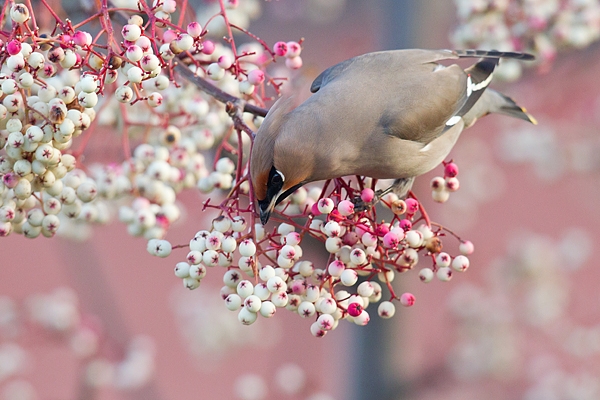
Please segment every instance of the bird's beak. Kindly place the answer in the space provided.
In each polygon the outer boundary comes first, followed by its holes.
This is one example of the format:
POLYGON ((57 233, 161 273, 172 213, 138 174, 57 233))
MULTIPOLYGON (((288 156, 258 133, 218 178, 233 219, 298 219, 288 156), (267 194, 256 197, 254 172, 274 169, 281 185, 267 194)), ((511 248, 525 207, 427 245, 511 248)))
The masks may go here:
POLYGON ((267 198, 263 200, 259 200, 258 202, 259 206, 259 211, 261 223, 264 225, 268 222, 270 215, 274 208, 276 204, 276 201, 278 196, 274 196, 271 200, 267 198))
POLYGON ((268 190, 267 195, 264 200, 258 200, 259 207, 259 211, 261 222, 264 226, 268 222, 270 215, 277 204, 278 204, 282 201, 288 197, 296 190, 304 184, 304 181, 284 191, 283 189, 278 192, 274 196, 270 197, 268 190))

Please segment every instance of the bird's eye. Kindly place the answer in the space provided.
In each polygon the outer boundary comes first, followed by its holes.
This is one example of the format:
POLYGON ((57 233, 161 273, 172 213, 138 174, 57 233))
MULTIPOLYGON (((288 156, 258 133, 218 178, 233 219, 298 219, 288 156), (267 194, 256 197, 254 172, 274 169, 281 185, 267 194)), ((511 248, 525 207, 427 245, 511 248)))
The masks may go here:
POLYGON ((280 174, 277 173, 273 175, 271 179, 271 183, 274 185, 278 185, 282 183, 283 181, 283 180, 280 174))

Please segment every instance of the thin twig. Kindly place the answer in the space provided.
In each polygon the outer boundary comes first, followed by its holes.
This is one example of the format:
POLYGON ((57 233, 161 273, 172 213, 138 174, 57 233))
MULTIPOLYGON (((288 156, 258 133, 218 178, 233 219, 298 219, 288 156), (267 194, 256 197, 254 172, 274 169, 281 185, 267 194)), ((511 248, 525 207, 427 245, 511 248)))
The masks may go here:
MULTIPOLYGON (((176 71, 203 91, 224 104, 231 103, 238 106, 242 100, 221 90, 206 80, 196 75, 186 66, 179 63, 176 63, 174 67, 176 71)), ((244 102, 243 109, 242 107, 243 112, 247 112, 258 116, 265 117, 268 111, 267 109, 250 104, 244 102)))

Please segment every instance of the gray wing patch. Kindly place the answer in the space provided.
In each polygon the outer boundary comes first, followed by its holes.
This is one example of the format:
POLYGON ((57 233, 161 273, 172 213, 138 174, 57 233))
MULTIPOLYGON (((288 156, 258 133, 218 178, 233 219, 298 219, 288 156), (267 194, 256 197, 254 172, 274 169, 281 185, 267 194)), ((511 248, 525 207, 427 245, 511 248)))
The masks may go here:
POLYGON ((430 50, 412 49, 410 50, 401 50, 374 52, 354 57, 350 59, 337 64, 323 71, 313 82, 310 89, 312 93, 316 92, 322 87, 344 73, 348 69, 353 65, 360 66, 371 63, 375 63, 379 65, 386 65, 386 68, 397 68, 398 72, 402 73, 403 68, 428 63, 434 62, 445 59, 455 59, 459 57, 455 52, 448 50, 430 50))
POLYGON ((342 74, 344 70, 345 70, 354 62, 354 58, 347 60, 330 67, 324 71, 315 79, 311 85, 310 90, 312 93, 316 93, 319 89, 338 76, 342 74))

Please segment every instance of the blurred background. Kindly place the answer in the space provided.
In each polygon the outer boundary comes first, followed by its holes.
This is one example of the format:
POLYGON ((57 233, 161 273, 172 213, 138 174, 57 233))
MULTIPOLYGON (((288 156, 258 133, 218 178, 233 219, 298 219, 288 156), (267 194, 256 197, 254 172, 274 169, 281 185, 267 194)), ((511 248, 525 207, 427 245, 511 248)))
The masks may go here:
MULTIPOLYGON (((600 134, 600 52, 595 40, 600 18, 598 1, 523 1, 349 0, 282 0, 269 2, 240 0, 240 7, 255 7, 248 29, 268 43, 304 38, 302 57, 305 65, 294 77, 294 90, 308 98, 310 81, 328 66, 365 52, 399 48, 447 48, 480 43, 483 47, 526 49, 532 44, 518 39, 524 29, 545 33, 544 19, 567 7, 584 7, 585 17, 568 21, 574 32, 563 33, 578 38, 578 45, 550 45, 536 35, 533 49, 545 51, 541 64, 521 71, 511 64, 502 75, 518 83, 495 82, 493 86, 514 98, 540 121, 538 126, 495 115, 484 119, 464 133, 451 155, 460 168, 461 189, 443 205, 430 201, 429 181, 441 168, 416 180, 414 191, 426 205, 430 217, 476 245, 468 273, 455 275, 451 282, 420 283, 415 270, 397 277, 393 286, 416 295, 417 301, 413 308, 399 309, 390 321, 373 317, 369 325, 361 328, 345 322, 323 339, 310 336, 310 322, 281 309, 274 319, 261 319, 249 327, 238 324, 236 313, 227 312, 219 296, 222 276, 209 273, 198 290, 187 291, 173 275, 174 263, 185 256, 185 249, 166 260, 149 256, 144 239, 131 238, 119 221, 95 228, 88 240, 81 242, 63 238, 29 240, 15 234, 0 240, 0 399, 245 399, 415 399, 600 399, 600 262, 595 256, 600 234, 600 134), (513 12, 506 27, 486 7, 501 7, 503 3, 519 4, 528 12, 527 27, 514 23, 520 17, 513 12)), ((169 231, 168 241, 185 244, 209 217, 200 212, 203 199, 195 190, 181 196, 186 218, 169 231)), ((327 260, 324 254, 313 254, 312 260, 327 260)), ((215 7, 211 2, 196 7, 215 7)))

